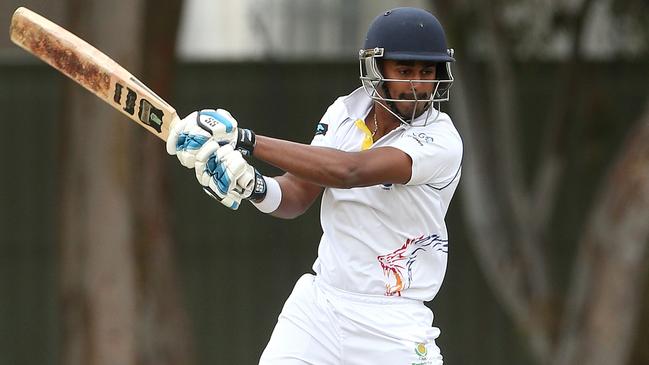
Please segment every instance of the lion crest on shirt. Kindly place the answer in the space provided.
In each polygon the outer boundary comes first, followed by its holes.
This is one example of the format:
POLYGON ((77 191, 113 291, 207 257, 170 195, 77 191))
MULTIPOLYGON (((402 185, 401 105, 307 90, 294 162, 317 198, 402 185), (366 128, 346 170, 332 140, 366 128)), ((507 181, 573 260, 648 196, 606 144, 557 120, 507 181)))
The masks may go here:
POLYGON ((430 250, 435 250, 447 253, 448 240, 441 239, 439 235, 435 235, 422 236, 415 238, 409 239, 398 249, 388 254, 377 256, 377 258, 384 274, 385 284, 386 289, 385 296, 401 296, 401 292, 407 289, 412 285, 413 279, 413 269, 417 261, 418 256, 430 250))

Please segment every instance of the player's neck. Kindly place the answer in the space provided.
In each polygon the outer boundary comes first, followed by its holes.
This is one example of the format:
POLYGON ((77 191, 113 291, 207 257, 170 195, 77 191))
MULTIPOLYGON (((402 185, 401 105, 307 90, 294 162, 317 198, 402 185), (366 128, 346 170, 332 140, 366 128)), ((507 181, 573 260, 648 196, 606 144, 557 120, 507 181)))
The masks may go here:
POLYGON ((372 131, 377 130, 373 135, 373 140, 376 141, 382 137, 398 127, 401 123, 396 117, 386 110, 379 105, 375 104, 373 109, 368 116, 368 120, 369 124, 368 128, 372 131))

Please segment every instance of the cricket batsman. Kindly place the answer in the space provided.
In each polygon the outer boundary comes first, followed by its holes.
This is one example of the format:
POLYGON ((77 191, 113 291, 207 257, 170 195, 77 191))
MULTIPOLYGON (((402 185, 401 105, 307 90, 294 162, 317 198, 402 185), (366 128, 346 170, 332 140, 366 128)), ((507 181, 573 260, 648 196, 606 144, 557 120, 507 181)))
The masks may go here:
POLYGON ((440 289, 447 265, 448 237, 444 219, 460 178, 463 148, 462 141, 449 116, 440 110, 440 103, 448 100, 453 78, 450 65, 454 61, 452 49, 448 49, 443 28, 433 15, 421 9, 404 7, 390 10, 376 17, 370 26, 359 56, 361 87, 334 101, 315 128, 315 135, 309 145, 262 136, 241 127, 230 113, 222 109, 196 111, 173 125, 167 143, 167 152, 177 156, 183 166, 195 169, 196 177, 206 193, 231 209, 237 209, 242 200, 248 200, 262 212, 281 218, 294 218, 304 213, 320 195, 322 234, 312 274, 304 274, 296 283, 279 316, 278 321, 259 363, 265 365, 286 365, 443 364, 442 356, 436 342, 441 330, 432 326, 433 313, 424 303, 433 299, 440 289), (262 176, 243 156, 251 156, 275 166, 286 173, 276 177, 262 176))

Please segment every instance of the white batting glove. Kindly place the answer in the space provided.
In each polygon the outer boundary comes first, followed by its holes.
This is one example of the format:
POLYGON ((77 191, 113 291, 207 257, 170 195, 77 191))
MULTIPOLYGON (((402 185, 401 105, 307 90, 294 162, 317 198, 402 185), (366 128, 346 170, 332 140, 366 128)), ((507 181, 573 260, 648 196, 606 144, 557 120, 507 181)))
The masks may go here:
POLYGON ((210 140, 203 145, 196 155, 195 171, 197 179, 204 189, 206 193, 214 198, 229 208, 236 210, 239 205, 241 200, 250 197, 253 191, 255 184, 255 169, 246 162, 239 151, 235 151, 230 144, 221 146, 214 140, 210 140))
POLYGON ((208 109, 200 111, 197 123, 202 129, 207 130, 211 133, 212 139, 216 141, 221 146, 228 144, 245 156, 251 156, 256 143, 256 138, 255 133, 251 130, 237 127, 238 124, 234 117, 226 109, 219 109, 215 110, 208 109))
POLYGON ((196 155, 198 151, 210 138, 216 141, 220 145, 224 145, 229 144, 235 149, 239 150, 243 155, 251 155, 255 144, 255 134, 250 130, 241 128, 237 128, 237 122, 227 110, 221 109, 206 109, 192 113, 172 126, 166 145, 167 151, 170 155, 176 154, 182 165, 189 168, 193 168, 196 161, 196 155))
POLYGON ((166 145, 167 151, 170 155, 176 155, 183 166, 190 168, 194 167, 196 158, 196 154, 201 147, 213 136, 226 141, 236 139, 237 133, 237 123, 228 112, 220 109, 219 110, 205 109, 190 114, 173 125, 168 137, 166 145))

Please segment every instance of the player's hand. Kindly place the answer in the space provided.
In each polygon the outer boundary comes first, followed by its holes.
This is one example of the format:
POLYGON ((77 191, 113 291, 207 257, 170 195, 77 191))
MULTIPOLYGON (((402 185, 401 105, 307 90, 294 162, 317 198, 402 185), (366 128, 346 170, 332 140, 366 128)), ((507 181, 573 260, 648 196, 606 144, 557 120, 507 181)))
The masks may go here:
POLYGON ((255 134, 250 130, 241 128, 237 128, 237 122, 228 111, 221 109, 207 109, 192 113, 172 126, 167 142, 167 152, 172 155, 176 154, 182 165, 190 168, 194 167, 196 158, 196 153, 208 139, 212 138, 220 145, 224 145, 229 144, 235 149, 239 150, 243 155, 251 155, 255 145, 255 134))
POLYGON ((256 140, 255 133, 251 130, 243 128, 237 127, 237 122, 233 116, 226 109, 219 109, 215 110, 202 110, 201 113, 209 116, 207 118, 203 117, 199 118, 197 123, 204 129, 209 129, 213 139, 221 146, 228 144, 232 146, 234 150, 238 150, 243 156, 251 156, 255 146, 256 140))
POLYGON ((195 171, 197 179, 203 187, 205 192, 229 208, 235 210, 238 208, 241 200, 250 197, 255 186, 255 169, 246 162, 239 151, 233 150, 232 146, 228 144, 221 146, 214 140, 210 140, 203 145, 196 155, 195 171))
POLYGON ((190 168, 194 168, 197 151, 211 138, 216 135, 218 139, 228 141, 236 139, 237 131, 237 124, 235 119, 230 116, 228 112, 220 109, 218 110, 207 109, 194 112, 172 125, 166 144, 167 152, 171 155, 176 155, 183 166, 190 168))

